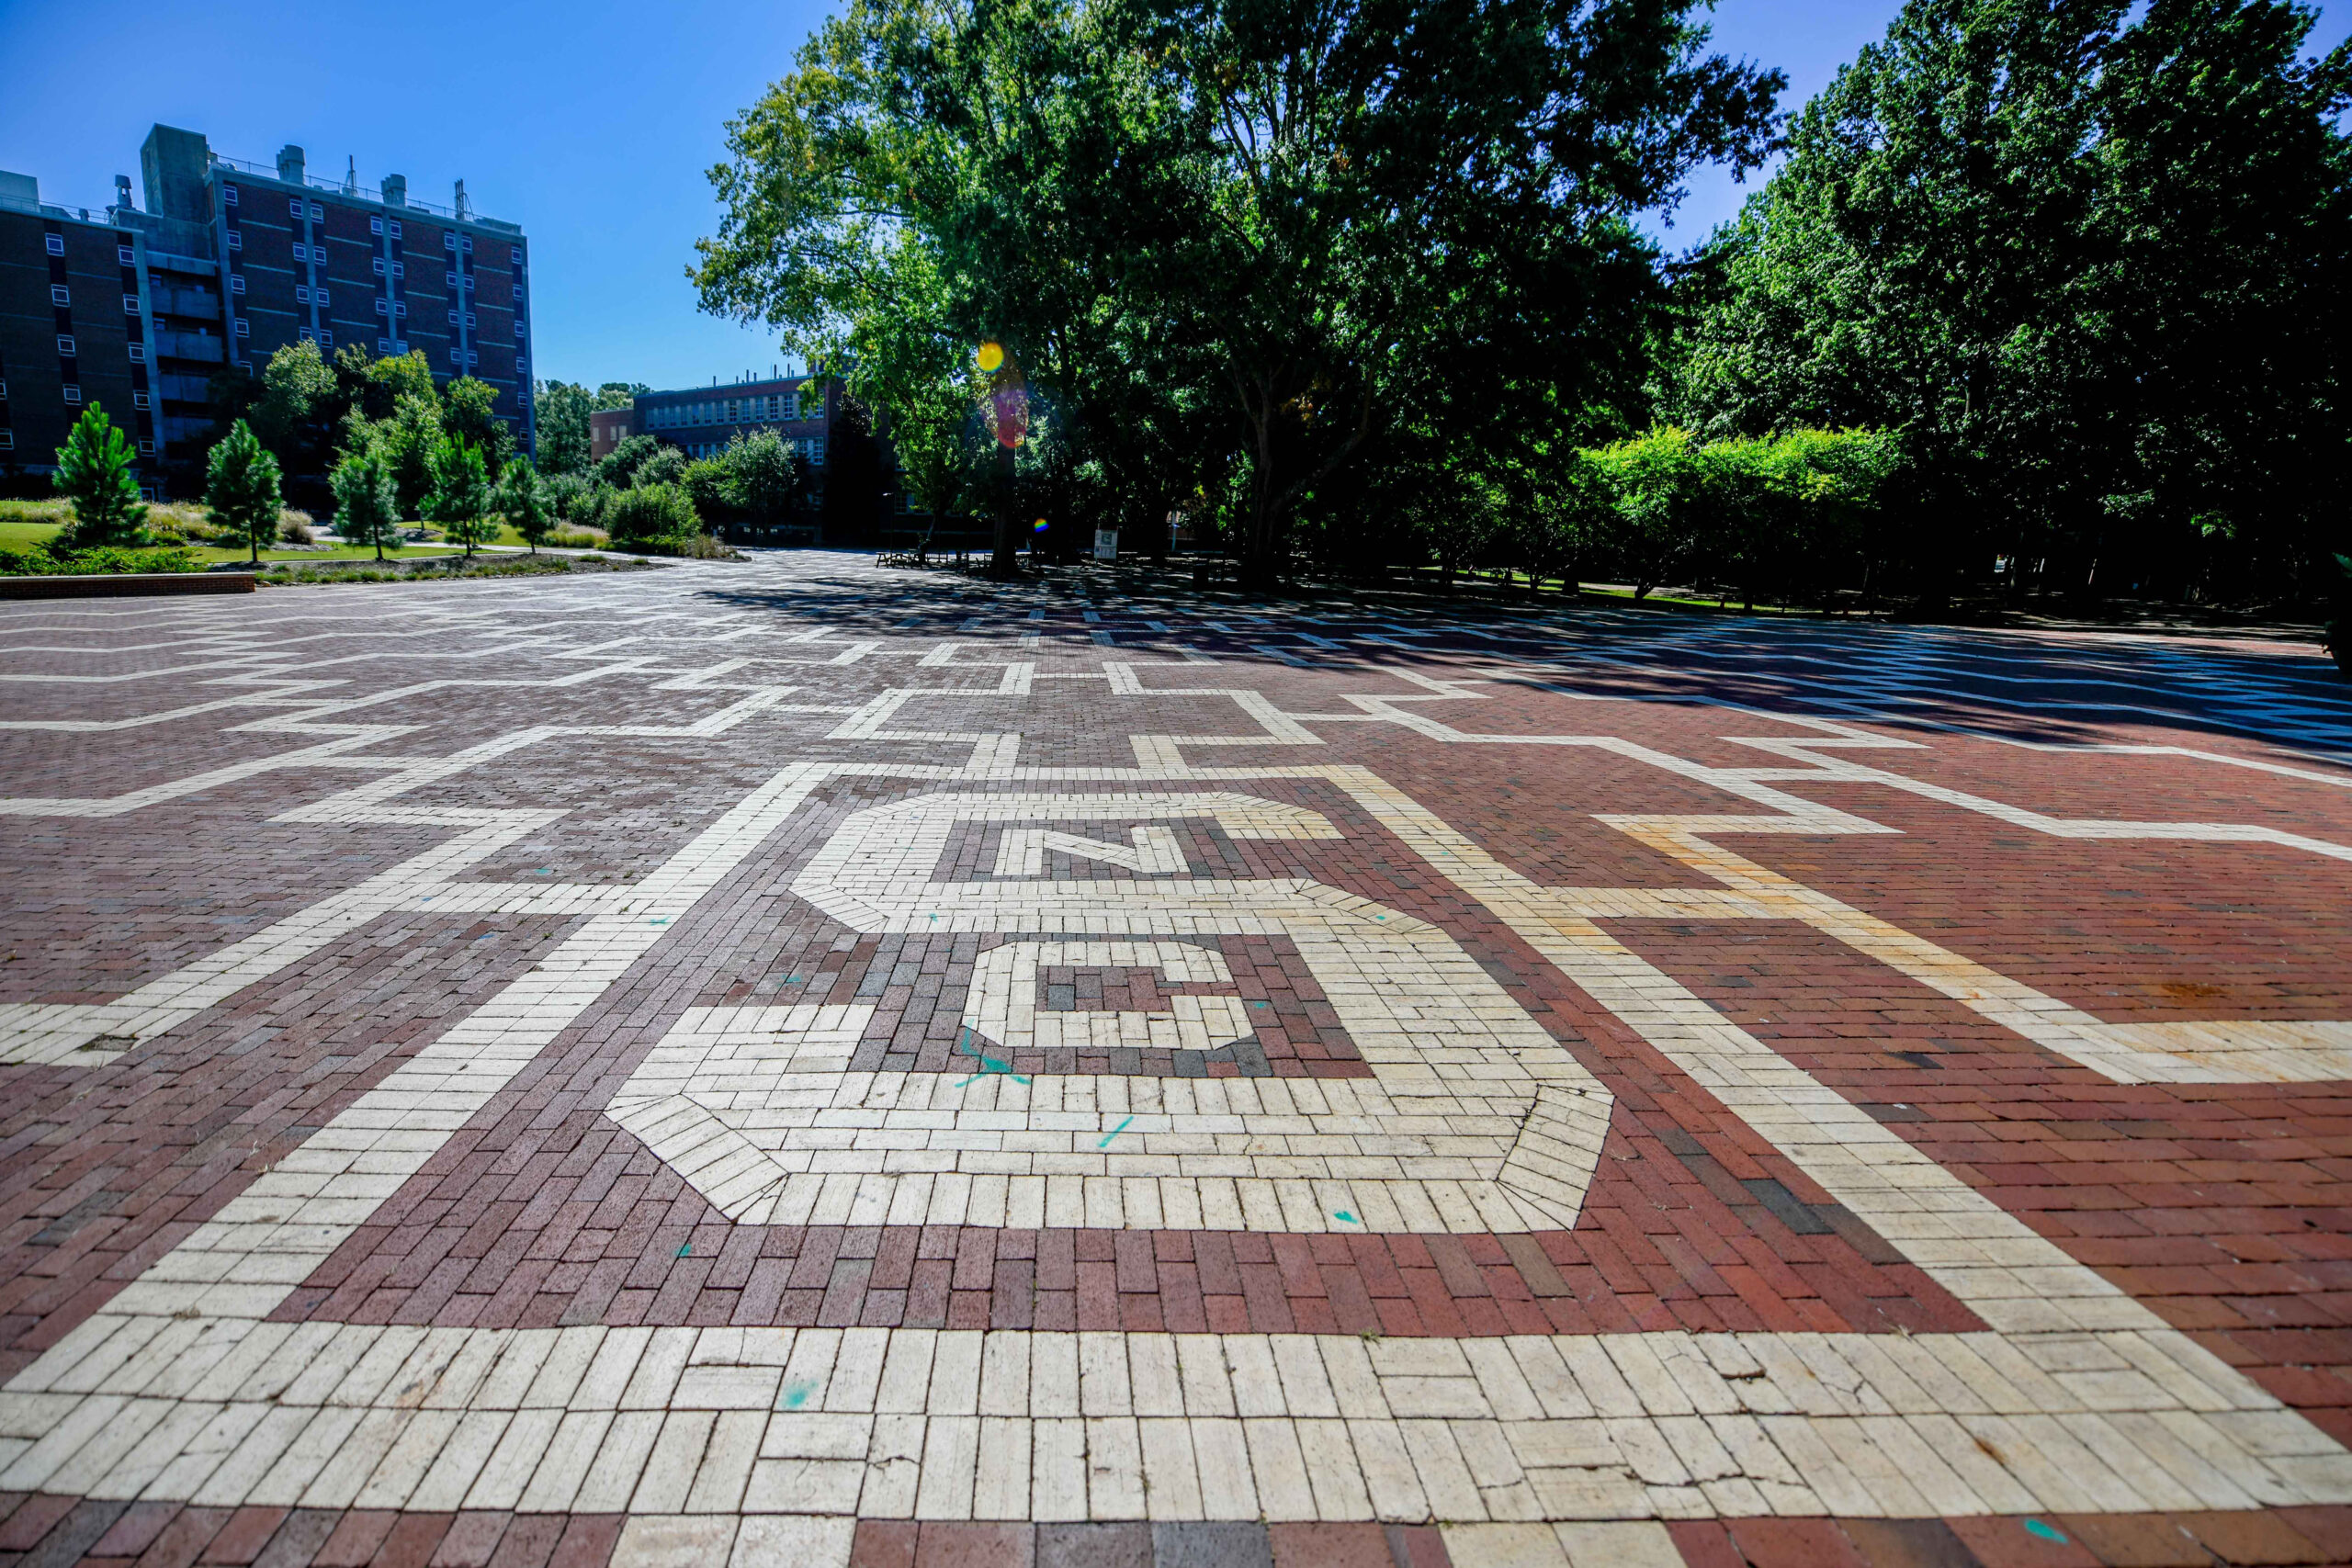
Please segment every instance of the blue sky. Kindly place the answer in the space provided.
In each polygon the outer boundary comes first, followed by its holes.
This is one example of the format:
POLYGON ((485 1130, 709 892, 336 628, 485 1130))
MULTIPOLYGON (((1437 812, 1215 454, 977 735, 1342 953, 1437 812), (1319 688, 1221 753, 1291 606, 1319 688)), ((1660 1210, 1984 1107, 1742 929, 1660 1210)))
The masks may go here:
MULTIPOLYGON (((675 388, 767 368, 782 359, 772 334, 700 314, 684 276, 694 240, 715 228, 716 208, 703 171, 724 155, 723 123, 788 67, 792 52, 827 7, 820 0, 516 3, 417 0, 397 6, 274 0, 98 6, 86 0, 0 0, 0 61, 8 61, 0 99, 0 168, 37 175, 48 200, 101 206, 118 172, 137 177, 138 147, 153 120, 204 132, 217 152, 265 164, 288 141, 306 147, 311 172, 339 175, 355 157, 362 185, 405 173, 414 196, 445 203, 461 176, 479 212, 523 223, 532 241, 537 373, 568 380, 627 379, 675 388)), ((1786 70, 1794 107, 1887 24, 1897 0, 1722 0, 1713 17, 1718 47, 1786 70)), ((1688 245, 1735 211, 1748 188, 1702 170, 1666 239, 1688 245)), ((2352 3, 2324 10, 2318 46, 2342 38, 2352 3)))

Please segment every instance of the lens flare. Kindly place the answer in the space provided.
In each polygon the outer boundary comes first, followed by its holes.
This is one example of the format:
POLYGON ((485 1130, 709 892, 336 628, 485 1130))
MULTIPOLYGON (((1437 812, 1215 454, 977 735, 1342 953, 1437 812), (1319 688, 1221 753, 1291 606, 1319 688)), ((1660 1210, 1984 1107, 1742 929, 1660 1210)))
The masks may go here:
POLYGON ((1041 518, 1036 520, 1033 525, 1033 533, 1042 533, 1047 530, 1048 525, 1046 519, 1041 518))
POLYGON ((980 344, 977 352, 977 360, 979 369, 985 372, 994 372, 1003 365, 1005 357, 1004 350, 1000 344, 993 342, 980 344))

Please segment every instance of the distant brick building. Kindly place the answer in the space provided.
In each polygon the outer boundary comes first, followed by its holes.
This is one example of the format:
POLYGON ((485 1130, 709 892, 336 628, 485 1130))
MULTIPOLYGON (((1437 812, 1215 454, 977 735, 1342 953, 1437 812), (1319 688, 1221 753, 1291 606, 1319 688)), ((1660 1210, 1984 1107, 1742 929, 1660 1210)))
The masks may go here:
POLYGON ((592 411, 590 417, 590 456, 592 461, 601 460, 636 432, 634 410, 629 408, 592 411))
POLYGON ((0 173, 0 461, 42 473, 80 408, 97 400, 140 442, 142 489, 160 496, 168 465, 197 463, 216 420, 209 382, 226 368, 260 371, 279 346, 310 338, 328 355, 352 343, 379 356, 422 350, 438 380, 472 374, 500 393, 496 407, 525 452, 534 451, 526 243, 518 226, 473 213, 460 180, 449 208, 409 198, 404 175, 386 175, 379 190, 309 177, 301 148, 287 146, 271 168, 222 157, 198 133, 155 125, 141 149, 145 209, 133 206, 129 177, 118 177, 116 202, 96 211, 43 203, 33 177, 0 173))
POLYGON ((795 375, 638 394, 631 409, 595 412, 591 417, 591 457, 602 457, 631 434, 647 434, 695 458, 714 456, 736 436, 772 431, 809 464, 816 476, 809 504, 821 508, 845 392, 837 378, 821 375, 795 375))

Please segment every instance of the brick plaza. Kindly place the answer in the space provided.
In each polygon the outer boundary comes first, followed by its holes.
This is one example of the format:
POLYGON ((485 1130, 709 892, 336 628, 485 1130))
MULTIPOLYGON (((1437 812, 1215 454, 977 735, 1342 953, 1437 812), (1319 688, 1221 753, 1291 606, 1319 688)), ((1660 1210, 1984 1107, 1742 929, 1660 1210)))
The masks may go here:
POLYGON ((591 578, 0 606, 0 1552, 9 1563, 774 1563, 1146 1568, 2318 1562, 2352 1560, 2352 1383, 2346 1158, 2352 1150, 2352 688, 2301 646, 1764 621, 1643 611, 1264 606, 1076 577, 1006 589, 812 552, 591 578))

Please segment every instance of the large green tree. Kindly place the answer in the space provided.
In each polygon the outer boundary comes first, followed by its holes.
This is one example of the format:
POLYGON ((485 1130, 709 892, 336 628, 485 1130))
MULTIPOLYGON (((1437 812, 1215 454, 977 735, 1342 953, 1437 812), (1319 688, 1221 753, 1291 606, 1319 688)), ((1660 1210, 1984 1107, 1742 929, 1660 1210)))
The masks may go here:
POLYGON ((553 529, 554 514, 549 495, 542 477, 528 458, 513 457, 500 475, 492 499, 493 509, 525 539, 534 555, 553 529))
POLYGON ((389 465, 378 455, 360 453, 345 457, 333 471, 329 479, 337 504, 334 521, 337 535, 349 543, 375 547, 377 560, 383 561, 386 544, 398 545, 400 514, 397 483, 389 465))
POLYGON ((590 418, 594 397, 582 386, 557 381, 542 381, 537 384, 534 401, 538 467, 548 475, 582 471, 589 464, 592 433, 590 418))
POLYGON ((1909 0, 1883 41, 1865 50, 1799 118, 1788 163, 1701 260, 1685 291, 1692 316, 1678 391, 1683 412, 1712 435, 1863 424, 1901 430, 1916 516, 1908 561, 1932 592, 2003 555, 2076 586, 2185 587, 2222 540, 2289 573, 2317 570, 2345 451, 2340 380, 2352 247, 2352 147, 2335 125, 2352 82, 2352 52, 2301 59, 2313 14, 2284 0, 1909 0))
POLYGON ((493 501, 487 464, 480 447, 459 437, 449 434, 434 450, 430 463, 433 484, 424 507, 427 518, 442 525, 446 537, 462 545, 469 559, 478 546, 492 537, 496 529, 489 515, 493 501))
POLYGON ((211 448, 209 456, 206 500, 209 525, 248 544, 252 560, 257 565, 260 547, 277 540, 281 513, 280 464, 262 445, 246 421, 236 420, 227 435, 211 448))
POLYGON ((1000 440, 998 491, 1016 479, 1010 432, 1038 424, 1061 446, 1029 457, 1028 479, 1069 503, 1158 530, 1170 509, 1205 485, 1230 491, 1246 576, 1262 584, 1281 571, 1301 508, 1351 465, 1377 459, 1386 412, 1408 388, 1488 422, 1533 417, 1557 426, 1629 379, 1658 284, 1630 215, 1670 200, 1685 170, 1709 158, 1750 164, 1768 143, 1777 77, 1709 55, 1684 0, 855 0, 812 39, 793 73, 729 128, 734 161, 713 171, 726 215, 696 274, 707 309, 775 323, 801 353, 840 353, 854 377, 894 339, 914 342, 932 369, 877 394, 894 421, 964 373, 965 356, 985 343, 1003 350, 984 411, 1000 440))
POLYGON ((70 502, 74 514, 69 541, 74 548, 128 546, 140 542, 147 514, 133 469, 137 458, 129 437, 113 423, 95 401, 85 410, 58 452, 51 484, 70 502))
POLYGON ((442 390, 442 420, 445 430, 478 452, 493 476, 501 471, 515 446, 513 432, 496 412, 498 389, 471 376, 453 379, 442 390))

